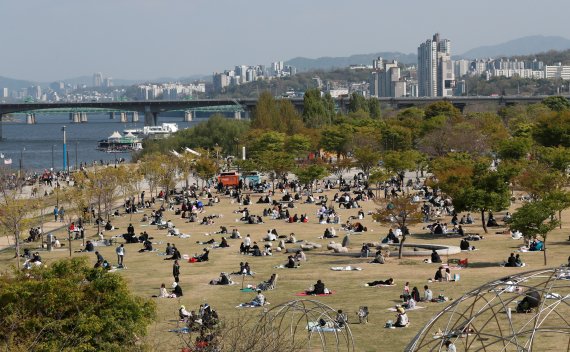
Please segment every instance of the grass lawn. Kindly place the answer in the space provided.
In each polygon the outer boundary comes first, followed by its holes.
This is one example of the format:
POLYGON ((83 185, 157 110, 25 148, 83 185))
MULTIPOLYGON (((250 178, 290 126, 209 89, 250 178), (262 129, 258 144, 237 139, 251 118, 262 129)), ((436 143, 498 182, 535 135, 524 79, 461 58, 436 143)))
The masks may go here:
MULTIPOLYGON (((265 292, 271 308, 281 303, 299 298, 294 295, 308 288, 320 278, 335 294, 317 299, 335 309, 341 309, 348 313, 357 351, 401 351, 433 315, 443 309, 448 303, 421 303, 428 308, 407 313, 412 325, 405 329, 384 329, 386 320, 395 320, 395 313, 386 310, 398 303, 405 282, 409 281, 411 287, 417 286, 423 295, 423 285, 428 284, 436 296, 440 294, 454 298, 489 281, 515 273, 543 268, 543 253, 520 253, 527 266, 523 268, 502 268, 498 265, 522 244, 522 240, 513 240, 507 235, 496 235, 497 228, 491 228, 483 241, 472 242, 479 250, 451 256, 455 258, 469 258, 470 268, 451 272, 460 274, 461 278, 459 282, 428 283, 427 279, 433 276, 439 264, 423 264, 424 257, 396 260, 394 251, 385 265, 367 263, 373 258, 355 258, 327 255, 326 244, 331 240, 319 239, 327 225, 318 224, 315 214, 318 207, 312 204, 296 204, 296 209, 290 209, 291 214, 308 214, 310 223, 289 224, 283 221, 264 218, 265 224, 249 225, 237 221, 240 215, 232 212, 240 207, 222 195, 220 204, 207 208, 205 215, 222 214, 213 225, 200 225, 196 223, 186 223, 172 212, 166 212, 165 219, 171 219, 180 230, 191 235, 188 239, 166 237, 166 230, 157 230, 155 226, 141 227, 142 213, 134 214, 131 222, 128 215, 113 219, 113 224, 120 229, 104 233, 106 237, 126 232, 129 222, 133 223, 136 233, 146 230, 154 239, 154 247, 163 252, 167 242, 175 243, 183 254, 193 255, 201 252, 204 247, 195 241, 206 241, 213 237, 204 234, 216 232, 222 224, 230 230, 237 226, 243 238, 248 233, 263 247, 262 239, 268 229, 275 228, 281 236, 294 232, 297 238, 322 244, 324 248, 307 252, 308 260, 297 269, 275 269, 274 266, 285 263, 288 255, 276 252, 273 256, 259 257, 243 256, 239 254, 240 240, 229 240, 230 248, 211 250, 209 262, 192 264, 182 261, 180 281, 185 295, 180 299, 158 299, 158 314, 156 322, 150 326, 147 341, 158 351, 172 351, 182 346, 180 339, 166 330, 177 326, 178 307, 182 304, 189 309, 197 309, 200 304, 206 302, 216 309, 222 319, 244 319, 261 314, 259 309, 235 309, 237 304, 250 300, 255 294, 240 292, 242 277, 233 277, 239 285, 227 286, 214 286, 207 284, 221 273, 238 271, 240 261, 249 261, 256 277, 245 277, 245 284, 256 284, 269 278, 273 272, 279 275, 277 289, 265 292), (396 287, 365 287, 364 283, 374 280, 383 280, 394 277, 396 287), (358 324, 356 312, 363 305, 370 307, 369 324, 358 324), (335 272, 329 267, 348 265, 361 267, 363 271, 335 272)), ((142 244, 126 244, 125 270, 119 271, 128 281, 134 293, 146 297, 158 294, 161 283, 172 286, 172 261, 167 261, 156 253, 137 253, 142 244)), ((547 245, 549 266, 557 266, 566 262, 570 251, 567 226, 550 234, 547 245)), ((364 235, 351 235, 351 252, 359 252, 362 242, 377 242, 387 234, 388 227, 375 222, 367 214, 361 222, 369 229, 364 235)), ((430 243, 459 245, 460 238, 433 238, 428 235, 418 235, 425 232, 421 224, 412 228, 408 243, 430 243)), ((41 253, 46 264, 69 255, 67 248, 41 253)), ((13 250, 5 250, 0 255, 0 269, 4 270, 14 263, 13 250)), ((97 248, 111 263, 116 264, 115 246, 97 248)), ((339 209, 343 224, 349 216, 356 216, 359 209, 339 209)), ((254 204, 248 207, 252 214, 261 215, 266 204, 254 204)), ((477 218, 476 224, 465 227, 466 232, 484 233, 477 218)), ((366 213, 376 207, 372 201, 360 203, 366 213)), ((95 253, 74 253, 73 256, 86 256, 95 264, 95 253)), ((336 225, 338 237, 335 242, 340 242, 345 233, 336 225)), ((86 231, 89 237, 95 237, 96 227, 91 227, 86 231)), ((80 241, 73 241, 73 249, 79 249, 80 241)), ((326 192, 330 200, 337 190, 326 192)), ((502 214, 496 213, 495 218, 500 221, 502 214)), ((218 241, 222 235, 211 235, 218 241)), ((564 226, 569 221, 564 213, 564 226)), ((440 219, 449 223, 450 218, 440 219)), ((259 199, 256 194, 251 201, 259 199)), ((58 237, 65 238, 61 232, 58 237)))

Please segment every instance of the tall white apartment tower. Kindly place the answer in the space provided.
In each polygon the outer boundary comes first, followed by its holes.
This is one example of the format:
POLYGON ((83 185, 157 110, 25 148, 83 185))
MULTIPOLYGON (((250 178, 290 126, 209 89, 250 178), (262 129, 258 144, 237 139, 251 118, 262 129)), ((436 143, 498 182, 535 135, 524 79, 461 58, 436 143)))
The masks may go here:
POLYGON ((453 63, 451 60, 451 42, 446 39, 440 39, 439 33, 436 33, 431 40, 429 39, 418 47, 418 90, 419 96, 425 96, 429 97, 440 96, 452 96, 455 85, 453 63))

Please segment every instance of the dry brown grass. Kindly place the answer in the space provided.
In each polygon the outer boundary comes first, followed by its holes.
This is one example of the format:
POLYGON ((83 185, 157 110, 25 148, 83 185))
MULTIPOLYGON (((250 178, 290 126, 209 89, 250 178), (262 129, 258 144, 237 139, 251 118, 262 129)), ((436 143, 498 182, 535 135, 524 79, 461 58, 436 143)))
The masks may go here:
MULTIPOLYGON (((385 265, 368 264, 369 259, 325 255, 326 249, 307 253, 308 261, 298 269, 273 269, 275 265, 285 263, 286 255, 278 253, 271 257, 246 257, 238 255, 240 240, 229 240, 231 248, 212 250, 208 263, 181 263, 181 283, 185 295, 180 299, 161 299, 158 304, 158 317, 155 324, 149 327, 149 335, 145 340, 157 351, 171 351, 182 345, 178 337, 166 330, 177 326, 177 309, 181 303, 192 310, 206 301, 218 311, 222 319, 238 319, 261 314, 259 309, 235 309, 236 305, 252 298, 253 294, 240 292, 241 277, 234 279, 240 284, 231 286, 212 286, 207 283, 223 272, 237 272, 239 261, 248 261, 256 275, 245 279, 245 284, 255 284, 267 279, 274 271, 279 274, 278 289, 265 293, 271 307, 296 298, 295 293, 302 291, 320 279, 331 289, 336 291, 335 295, 318 298, 324 303, 349 313, 356 345, 357 351, 400 351, 435 313, 444 308, 446 304, 427 303, 427 309, 410 312, 411 327, 404 329, 384 329, 385 322, 396 317, 386 309, 397 304, 404 282, 408 281, 423 292, 423 287, 436 270, 438 264, 424 264, 421 258, 400 260, 390 257, 385 265), (364 282, 394 277, 397 286, 376 288, 364 287, 364 282), (370 324, 359 325, 356 313, 360 305, 368 305, 370 312, 370 324), (362 267, 363 271, 339 272, 330 271, 330 266, 355 265, 362 267)), ((317 239, 327 226, 316 223, 316 205, 298 204, 292 213, 307 213, 311 221, 307 224, 289 224, 282 221, 265 219, 266 224, 246 225, 235 221, 240 216, 231 212, 239 207, 223 196, 221 204, 207 208, 207 214, 223 214, 223 218, 217 219, 215 224, 208 226, 186 223, 167 211, 166 219, 172 219, 181 232, 192 234, 190 239, 166 238, 166 231, 151 226, 141 227, 139 214, 133 215, 133 223, 137 233, 146 229, 156 242, 163 242, 154 246, 163 251, 167 241, 175 243, 183 254, 199 253, 204 246, 195 243, 212 238, 203 234, 217 231, 222 224, 230 228, 237 226, 242 235, 250 233, 253 239, 262 244, 261 239, 270 228, 276 228, 281 235, 296 234, 297 238, 322 243, 324 248, 329 240, 317 239)), ((514 273, 543 267, 542 253, 523 253, 522 257, 528 266, 524 268, 502 268, 497 265, 522 243, 504 235, 496 235, 493 227, 484 240, 472 243, 480 250, 453 256, 457 258, 468 258, 473 267, 459 271, 461 281, 453 283, 428 283, 436 295, 441 293, 455 299, 465 292, 493 279, 514 273)), ((127 244, 125 262, 128 269, 121 271, 136 294, 146 297, 157 294, 161 283, 172 284, 172 261, 166 261, 155 253, 136 253, 142 246, 138 244, 127 244)), ((548 252, 550 266, 557 266, 565 262, 570 249, 566 227, 555 230, 549 237, 548 252)), ((377 241, 386 235, 387 227, 374 222, 369 215, 362 221, 369 231, 363 235, 352 235, 352 251, 359 251, 362 243, 377 241)), ((459 245, 459 239, 438 238, 422 235, 413 235, 407 241, 411 243, 437 243, 459 245)), ((129 222, 128 215, 113 220, 120 230, 109 232, 107 236, 125 232, 129 222)), ((68 256, 67 249, 41 254, 47 262, 68 256)), ((13 262, 11 249, 0 253, 0 269, 4 269, 13 262)), ((116 264, 115 246, 99 248, 104 257, 116 264)), ((338 209, 343 223, 351 215, 357 215, 357 209, 338 209)), ((264 205, 254 204, 248 207, 254 214, 261 215, 264 205)), ((466 227, 466 232, 483 232, 479 224, 466 227)), ((365 212, 374 209, 374 202, 362 202, 365 212)), ((94 253, 75 253, 74 255, 86 256, 95 262, 94 253)), ((422 233, 421 224, 412 229, 412 234, 422 233)), ((329 200, 334 195, 334 190, 328 192, 329 200)), ((94 234, 95 230, 91 227, 87 234, 94 234)), ((343 231, 337 231, 341 236, 337 242, 342 240, 343 231)), ((78 246, 80 242, 75 240, 72 246, 78 246)), ((498 220, 502 214, 495 214, 498 220)), ((221 235, 213 235, 218 240, 221 235)))

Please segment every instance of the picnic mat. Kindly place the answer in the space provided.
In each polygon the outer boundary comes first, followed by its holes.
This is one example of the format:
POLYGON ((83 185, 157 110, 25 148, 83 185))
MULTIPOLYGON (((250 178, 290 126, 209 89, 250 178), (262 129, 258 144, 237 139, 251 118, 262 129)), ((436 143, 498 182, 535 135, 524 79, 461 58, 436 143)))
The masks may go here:
MULTIPOLYGON (((415 306, 414 308, 410 309, 404 308, 406 312, 409 311, 421 309, 423 309, 427 307, 419 306, 415 306)), ((393 307, 391 308, 386 309, 389 311, 396 312, 397 310, 397 309, 393 307)))
POLYGON ((354 267, 350 266, 342 267, 342 266, 340 267, 331 267, 331 270, 336 271, 360 271, 363 269, 359 267, 354 267))
POLYGON ((240 289, 241 292, 256 292, 256 289, 247 287, 245 288, 240 289))
POLYGON ((330 293, 326 294, 320 294, 314 295, 308 294, 305 292, 300 292, 295 294, 295 296, 327 296, 331 295, 335 293, 335 291, 330 291, 330 293))
MULTIPOLYGON (((260 308, 264 306, 254 305, 249 304, 245 303, 243 303, 235 307, 238 308, 260 308)), ((263 305, 268 305, 271 303, 267 302, 263 305)))

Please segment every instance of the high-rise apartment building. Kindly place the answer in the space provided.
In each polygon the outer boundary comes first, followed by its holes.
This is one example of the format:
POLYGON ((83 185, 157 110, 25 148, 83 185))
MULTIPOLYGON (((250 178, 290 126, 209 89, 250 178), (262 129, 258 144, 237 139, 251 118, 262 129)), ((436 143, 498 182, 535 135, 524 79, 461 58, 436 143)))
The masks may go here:
POLYGON ((380 58, 378 60, 374 60, 373 65, 377 66, 378 71, 372 73, 372 74, 369 86, 369 92, 371 96, 380 97, 401 97, 406 95, 406 82, 402 80, 400 69, 398 66, 398 62, 394 60, 390 61, 385 61, 380 58))
POLYGON ((103 77, 102 73, 98 72, 93 75, 93 86, 96 87, 101 87, 103 83, 103 77))
POLYGON ((418 82, 419 96, 426 96, 430 97, 437 96, 449 96, 453 95, 453 90, 455 86, 454 73, 454 67, 451 58, 451 42, 446 39, 440 39, 439 33, 436 33, 431 40, 429 39, 418 47, 418 82))

